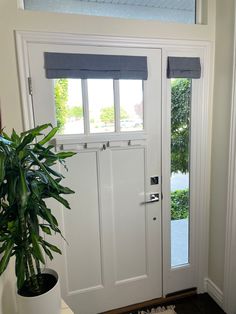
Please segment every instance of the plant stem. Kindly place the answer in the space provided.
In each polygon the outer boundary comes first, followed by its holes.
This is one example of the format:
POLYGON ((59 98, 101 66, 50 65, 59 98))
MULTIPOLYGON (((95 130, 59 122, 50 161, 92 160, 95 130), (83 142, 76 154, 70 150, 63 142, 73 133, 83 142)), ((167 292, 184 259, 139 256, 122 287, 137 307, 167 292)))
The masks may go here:
POLYGON ((36 276, 32 258, 30 250, 30 247, 27 235, 27 227, 24 216, 22 215, 20 215, 20 221, 22 232, 23 241, 25 248, 25 257, 28 267, 26 267, 27 271, 27 274, 25 275, 29 276, 28 282, 32 289, 35 294, 39 294, 40 292, 38 281, 36 276), (28 272, 28 268, 29 266, 29 270, 28 272), (31 285, 32 283, 32 287, 31 285))
POLYGON ((32 256, 29 250, 28 250, 27 254, 26 252, 29 267, 30 271, 30 275, 31 275, 30 277, 32 285, 32 288, 33 292, 37 294, 37 295, 40 294, 40 290, 38 281, 35 271, 34 267, 33 262, 32 256))

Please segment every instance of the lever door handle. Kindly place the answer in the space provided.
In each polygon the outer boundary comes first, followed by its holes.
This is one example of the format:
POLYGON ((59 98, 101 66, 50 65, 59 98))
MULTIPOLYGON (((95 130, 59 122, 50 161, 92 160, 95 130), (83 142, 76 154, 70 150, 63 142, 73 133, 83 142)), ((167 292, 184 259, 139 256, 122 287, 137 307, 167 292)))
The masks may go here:
POLYGON ((143 204, 147 204, 157 202, 160 200, 159 195, 159 193, 151 193, 150 196, 150 200, 143 202, 141 203, 143 204))

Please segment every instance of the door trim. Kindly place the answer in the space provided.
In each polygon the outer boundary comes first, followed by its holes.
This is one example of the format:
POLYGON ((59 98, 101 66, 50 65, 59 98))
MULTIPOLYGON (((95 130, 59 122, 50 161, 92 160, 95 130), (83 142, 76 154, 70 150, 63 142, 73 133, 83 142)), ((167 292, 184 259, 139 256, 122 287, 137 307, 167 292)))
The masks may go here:
MULTIPOLYGON (((207 277, 208 269, 208 248, 209 222, 210 177, 211 137, 212 97, 212 73, 213 68, 212 45, 210 42, 202 41, 159 39, 154 38, 150 39, 131 37, 94 36, 88 35, 43 32, 23 31, 15 31, 17 53, 19 74, 19 79, 21 95, 24 130, 33 127, 33 119, 32 98, 28 90, 28 78, 30 74, 27 45, 31 43, 49 43, 69 45, 103 46, 135 48, 160 48, 165 56, 172 50, 179 51, 200 50, 201 52, 204 64, 203 71, 203 95, 201 109, 201 129, 205 131, 200 133, 198 137, 199 147, 200 148, 196 155, 196 165, 198 173, 197 178, 196 191, 192 191, 197 195, 201 195, 201 198, 196 200, 196 205, 199 209, 199 214, 196 218, 196 225, 200 227, 195 245, 196 261, 196 285, 199 292, 204 292, 204 278, 207 277)), ((163 84, 162 94, 163 104, 166 104, 166 93, 167 85, 163 84)), ((165 57, 163 57, 163 69, 162 82, 166 82, 165 63, 165 57)), ((166 106, 163 106, 164 113, 166 106)), ((163 138, 163 144, 165 139, 163 138)))
MULTIPOLYGON (((226 313, 232 314, 235 310, 235 290, 236 286, 235 277, 231 274, 235 273, 236 267, 236 247, 235 243, 236 229, 236 214, 235 210, 236 206, 236 197, 235 193, 236 185, 236 50, 236 24, 234 30, 234 45, 233 66, 232 89, 231 111, 230 132, 228 170, 228 187, 227 200, 226 223, 226 233, 225 244, 224 275, 223 298, 223 308, 226 313)), ((235 17, 236 15, 236 8, 235 10, 235 17)))

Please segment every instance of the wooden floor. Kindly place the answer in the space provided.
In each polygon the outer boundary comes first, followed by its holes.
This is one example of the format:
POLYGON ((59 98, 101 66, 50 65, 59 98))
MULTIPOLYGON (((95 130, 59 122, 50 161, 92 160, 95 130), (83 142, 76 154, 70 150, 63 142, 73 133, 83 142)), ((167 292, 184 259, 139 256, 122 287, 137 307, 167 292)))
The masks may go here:
MULTIPOLYGON (((173 301, 175 300, 165 303, 161 304, 161 305, 165 306, 170 305, 175 305, 175 311, 179 314, 225 314, 225 313, 213 300, 207 293, 203 293, 205 294, 198 294, 173 301)), ((151 308, 156 306, 151 306, 153 307, 147 308, 143 308, 139 310, 147 310, 147 309, 151 310, 151 308)), ((139 312, 137 311, 133 311, 132 310, 132 314, 136 314, 139 312)), ((127 312, 123 314, 130 314, 131 312, 127 312)), ((160 306, 160 304, 157 305, 158 306, 160 306)))

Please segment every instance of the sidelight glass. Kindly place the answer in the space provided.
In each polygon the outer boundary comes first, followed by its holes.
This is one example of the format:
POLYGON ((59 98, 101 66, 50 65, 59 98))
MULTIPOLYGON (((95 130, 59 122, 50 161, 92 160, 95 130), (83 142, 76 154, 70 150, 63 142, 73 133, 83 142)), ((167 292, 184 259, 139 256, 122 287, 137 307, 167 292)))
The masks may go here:
POLYGON ((171 186, 171 266, 174 267, 184 265, 189 263, 189 237, 190 217, 191 213, 190 206, 190 154, 191 116, 192 79, 171 79, 171 176, 170 180, 171 186))

